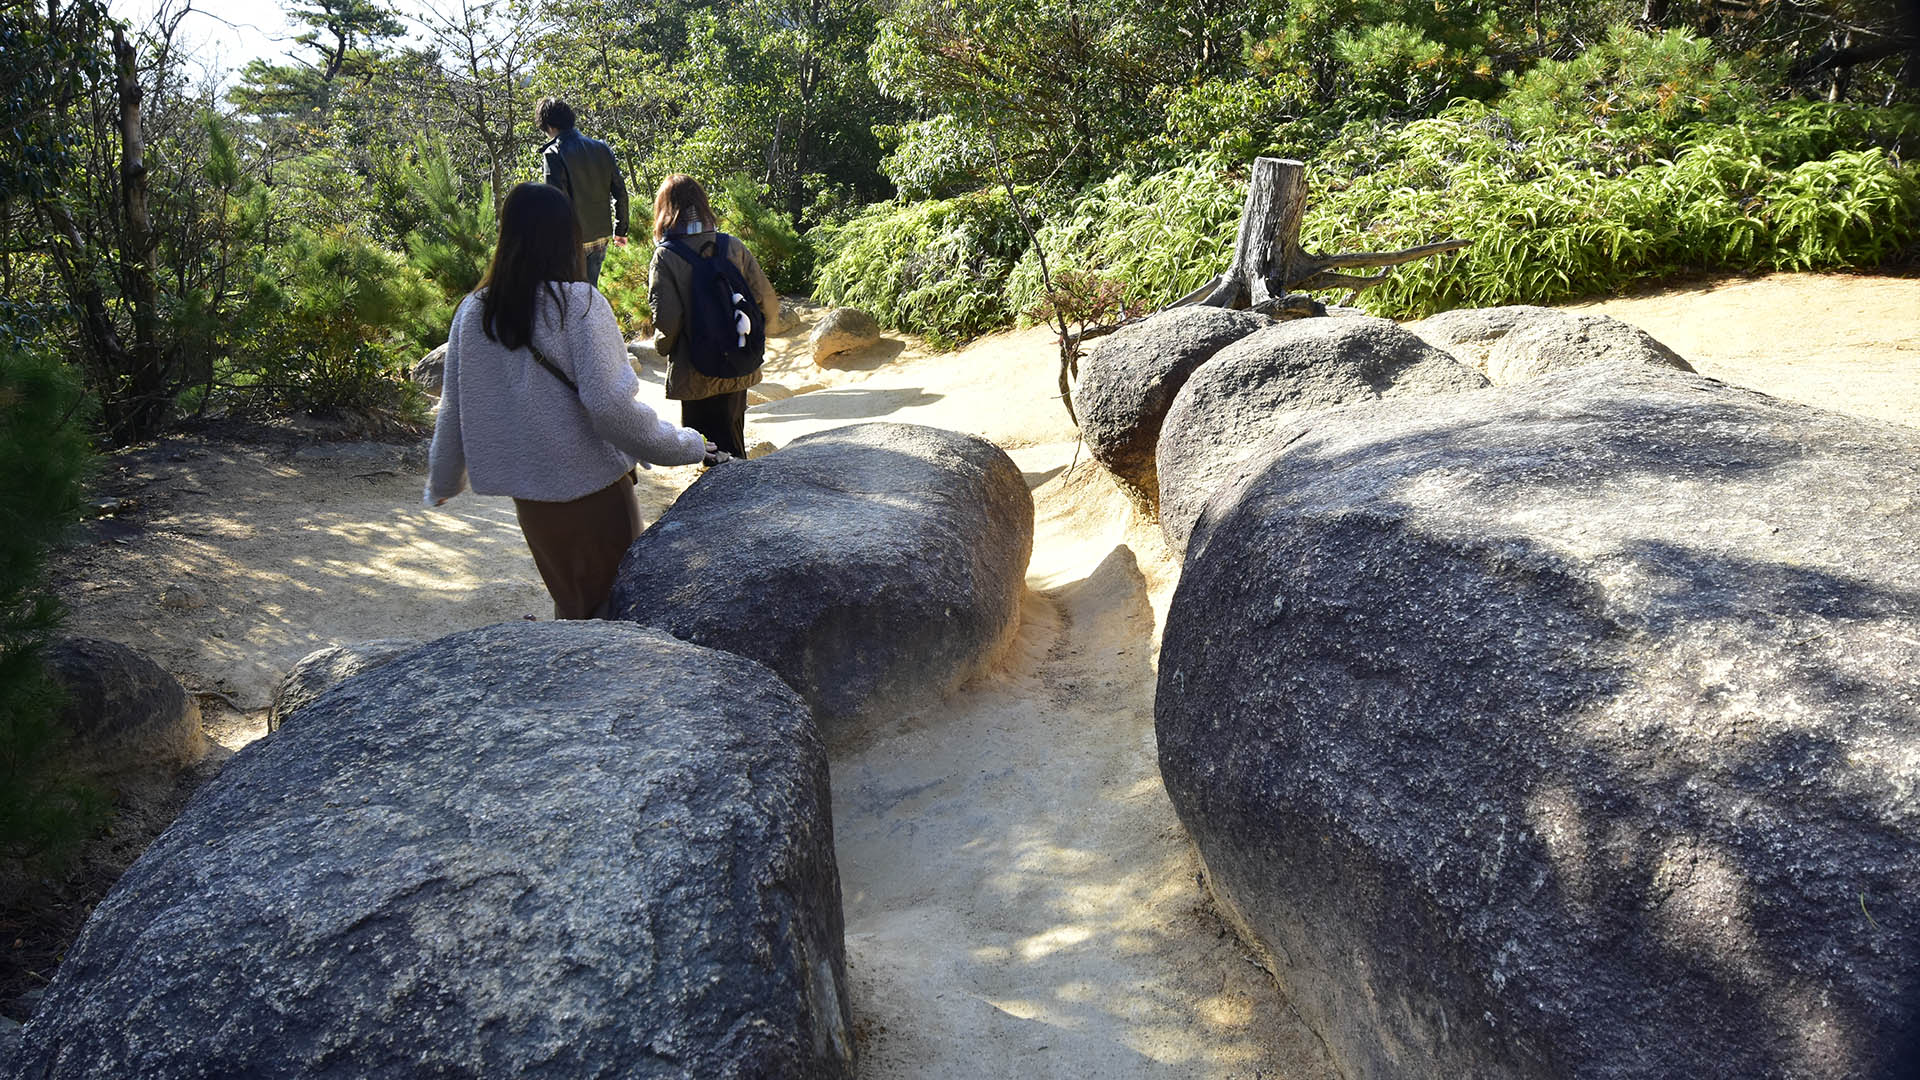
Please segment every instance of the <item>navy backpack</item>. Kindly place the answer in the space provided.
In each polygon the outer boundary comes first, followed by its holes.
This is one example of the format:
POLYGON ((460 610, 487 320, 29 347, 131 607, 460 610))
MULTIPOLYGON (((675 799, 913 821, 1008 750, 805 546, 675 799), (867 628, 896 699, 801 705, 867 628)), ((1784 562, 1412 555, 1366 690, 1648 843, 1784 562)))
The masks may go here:
POLYGON ((678 237, 669 237, 659 243, 691 266, 690 287, 675 356, 690 363, 699 373, 715 378, 734 378, 750 374, 762 366, 765 344, 765 316, 739 268, 726 257, 730 236, 717 232, 712 256, 703 256, 678 237))

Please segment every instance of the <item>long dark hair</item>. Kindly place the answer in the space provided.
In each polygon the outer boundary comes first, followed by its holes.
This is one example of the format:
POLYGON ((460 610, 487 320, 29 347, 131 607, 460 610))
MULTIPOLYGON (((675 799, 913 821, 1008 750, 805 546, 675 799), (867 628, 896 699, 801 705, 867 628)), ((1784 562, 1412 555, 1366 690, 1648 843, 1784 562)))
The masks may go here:
POLYGON ((568 197, 558 189, 541 183, 521 183, 509 193, 500 212, 498 241, 490 264, 477 290, 482 292, 482 324, 485 335, 509 349, 519 349, 531 343, 539 291, 543 288, 559 307, 562 320, 565 316, 566 297, 554 282, 586 280, 580 229, 568 197))

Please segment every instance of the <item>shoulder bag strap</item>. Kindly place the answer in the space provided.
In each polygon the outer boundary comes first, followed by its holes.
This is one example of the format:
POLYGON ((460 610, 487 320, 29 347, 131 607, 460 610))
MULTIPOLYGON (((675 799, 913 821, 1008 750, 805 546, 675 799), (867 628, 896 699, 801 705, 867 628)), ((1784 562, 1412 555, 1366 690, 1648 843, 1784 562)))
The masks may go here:
POLYGON ((572 390, 576 395, 580 392, 577 383, 560 368, 549 359, 529 341, 527 346, 536 361, 572 390))

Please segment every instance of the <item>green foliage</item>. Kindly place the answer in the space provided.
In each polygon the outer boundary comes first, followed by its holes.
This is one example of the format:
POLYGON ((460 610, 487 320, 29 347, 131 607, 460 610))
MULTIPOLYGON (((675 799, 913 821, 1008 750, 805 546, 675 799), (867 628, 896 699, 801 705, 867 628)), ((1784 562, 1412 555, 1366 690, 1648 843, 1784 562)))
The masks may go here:
POLYGON ((734 174, 709 194, 723 230, 739 238, 747 244, 776 288, 786 292, 804 291, 813 268, 810 247, 802 240, 789 215, 769 208, 762 202, 771 190, 743 174, 734 174))
POLYGON ((1472 245, 1458 254, 1400 267, 1386 283, 1363 294, 1370 311, 1402 318, 1460 306, 1557 302, 1675 273, 1722 269, 1834 269, 1875 265, 1920 243, 1920 174, 1885 150, 1846 147, 1920 135, 1920 111, 1785 103, 1725 124, 1697 124, 1667 141, 1680 145, 1671 157, 1639 162, 1637 141, 1623 149, 1604 128, 1571 134, 1517 132, 1503 117, 1478 106, 1459 106, 1438 117, 1395 130, 1355 129, 1326 160, 1303 229, 1303 244, 1314 250, 1387 250, 1447 237, 1471 239, 1472 245))
MULTIPOLYGON (((91 461, 85 433, 84 391, 71 371, 56 361, 22 347, 9 333, 0 332, 0 516, 9 526, 0 532, 0 859, 53 869, 71 853, 75 845, 104 821, 104 805, 98 793, 62 775, 58 767, 60 694, 42 665, 41 652, 60 620, 60 607, 43 582, 44 557, 63 529, 78 519, 82 481, 91 461)), ((0 312, 6 329, 15 326, 15 311, 0 312)))
POLYGON ((353 410, 416 417, 422 410, 418 393, 402 376, 406 366, 423 351, 422 342, 445 334, 439 291, 401 257, 348 230, 334 228, 323 230, 296 230, 282 250, 272 278, 259 281, 248 315, 255 330, 245 361, 259 376, 254 388, 282 406, 315 410, 353 410))
POLYGON ((814 295, 828 303, 863 308, 885 325, 922 336, 937 347, 946 347, 1009 323, 1014 313, 1006 294, 1007 277, 1028 243, 1004 192, 989 190, 955 198, 904 205, 884 204, 832 231, 826 243, 814 295))
POLYGON ((616 317, 629 339, 641 333, 642 326, 650 322, 652 314, 648 295, 649 271, 653 248, 645 236, 625 245, 609 245, 597 287, 608 300, 616 317))
MULTIPOLYGON (((1229 260, 1246 185, 1217 166, 1191 163, 1139 179, 1123 173, 1088 189, 1069 209, 1038 231, 1041 247, 1047 252, 1056 278, 1064 272, 1096 270, 1119 282, 1126 305, 1156 308, 1193 290, 1223 269, 1229 260)), ((1010 306, 1017 311, 1030 311, 1043 295, 1037 259, 1029 251, 1011 276, 1008 289, 1010 306)))
POLYGON ((473 190, 464 190, 458 179, 444 140, 423 140, 401 172, 406 189, 414 193, 422 207, 415 217, 418 224, 404 236, 409 265, 439 288, 443 302, 420 314, 421 321, 442 328, 419 343, 431 346, 439 344, 460 300, 478 286, 490 261, 498 232, 492 186, 483 183, 473 190))
POLYGON ((1759 94, 1735 75, 1731 64, 1716 54, 1710 42, 1676 30, 1651 35, 1623 25, 1613 27, 1604 41, 1566 61, 1545 60, 1520 75, 1509 75, 1510 92, 1501 100, 1500 110, 1524 130, 1568 132, 1592 128, 1653 139, 1703 119, 1723 119, 1756 104, 1759 94))

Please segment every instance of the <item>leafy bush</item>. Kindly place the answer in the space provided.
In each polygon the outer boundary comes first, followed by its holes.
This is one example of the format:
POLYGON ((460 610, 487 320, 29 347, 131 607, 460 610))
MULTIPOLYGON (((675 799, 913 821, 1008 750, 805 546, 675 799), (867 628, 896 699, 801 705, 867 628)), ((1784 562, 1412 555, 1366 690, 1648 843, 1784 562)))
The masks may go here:
POLYGON ((653 247, 645 236, 635 238, 625 245, 610 245, 596 287, 607 298, 620 325, 629 338, 642 334, 642 326, 650 324, 651 312, 648 294, 648 278, 653 247))
POLYGON ((84 390, 68 367, 25 348, 0 331, 0 514, 9 526, 0 532, 0 860, 55 867, 70 855, 75 845, 101 823, 106 812, 100 794, 61 775, 57 768, 59 691, 42 666, 42 652, 62 614, 57 600, 46 591, 42 576, 46 553, 64 529, 78 518, 82 480, 91 460, 84 429, 84 390))
POLYGON ((1459 306, 1555 302, 1669 274, 1717 269, 1833 269, 1874 265, 1920 243, 1920 174, 1872 141, 1920 134, 1920 112, 1800 104, 1776 106, 1728 124, 1697 123, 1669 140, 1682 146, 1673 156, 1635 165, 1636 154, 1599 127, 1571 134, 1520 133, 1500 115, 1469 104, 1396 130, 1356 130, 1324 162, 1302 232, 1309 250, 1386 250, 1448 237, 1468 238, 1473 244, 1458 254, 1400 267, 1386 283, 1364 294, 1366 306, 1376 313, 1407 318, 1459 306))
POLYGON ((789 216, 769 208, 763 203, 769 189, 743 174, 733 174, 712 193, 712 201, 722 229, 744 241, 760 262, 772 283, 783 292, 805 291, 805 284, 812 272, 811 250, 803 241, 789 216))
POLYGON ((460 300, 477 287, 491 259, 498 232, 492 186, 483 183, 475 190, 464 190, 455 173, 447 146, 442 140, 422 140, 401 170, 406 187, 418 202, 417 225, 405 233, 405 246, 411 266, 440 289, 443 301, 422 316, 423 321, 441 327, 436 339, 421 342, 430 346, 439 344, 460 300))
MULTIPOLYGON (((1089 189, 1062 215, 1039 230, 1039 241, 1056 276, 1065 272, 1095 270, 1120 282, 1126 305, 1152 309, 1188 293, 1224 269, 1230 258, 1246 184, 1215 164, 1188 164, 1140 179, 1123 173, 1089 189)), ((1016 268, 1008 285, 1010 307, 1016 311, 1030 311, 1043 293, 1037 259, 1029 251, 1016 268)))
POLYGON ((1007 297, 1007 278, 1028 242, 1003 190, 989 190, 953 198, 905 205, 882 204, 827 234, 814 295, 828 304, 860 307, 889 327, 921 335, 936 347, 947 347, 1010 323, 1016 310, 1007 297))
MULTIPOLYGON (((1360 295, 1375 314, 1410 318, 1457 306, 1557 302, 1667 275, 1716 269, 1829 269, 1870 266, 1897 258, 1920 242, 1920 173, 1891 149, 1920 135, 1920 110, 1796 103, 1750 108, 1729 122, 1641 125, 1624 141, 1618 127, 1524 129, 1500 109, 1460 102, 1436 117, 1409 123, 1355 123, 1310 160, 1311 193, 1301 239, 1309 251, 1385 251, 1453 237, 1474 241, 1465 251, 1396 268, 1387 282, 1360 295)), ((1120 281, 1127 303, 1155 307, 1180 297, 1227 267, 1245 184, 1215 164, 1189 163, 1138 180, 1123 174, 1091 188, 1039 232, 1053 271, 1098 271, 1120 281)), ((1030 311, 1041 293, 1037 263, 1029 252, 1008 281, 1009 310, 1030 311)))
POLYGON ((417 419, 425 410, 417 390, 402 376, 408 364, 427 348, 422 342, 445 340, 445 302, 442 294, 402 257, 382 249, 362 234, 338 227, 321 231, 298 229, 276 255, 277 266, 258 281, 246 315, 253 328, 246 355, 238 359, 255 393, 280 406, 322 411, 347 410, 417 419))
POLYGON ((1711 43, 1676 30, 1651 35, 1624 25, 1613 27, 1605 40, 1567 61, 1543 60, 1521 75, 1509 76, 1510 91, 1500 102, 1500 110, 1524 130, 1564 132, 1592 128, 1651 137, 1658 133, 1675 131, 1699 120, 1728 118, 1759 100, 1755 89, 1736 77, 1731 64, 1716 55, 1711 43))

